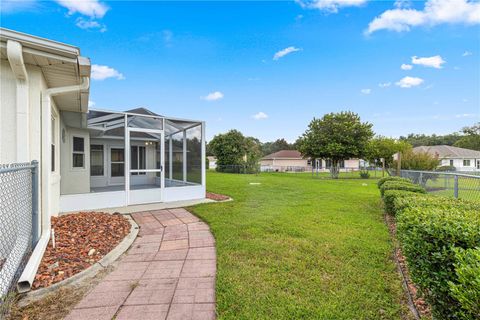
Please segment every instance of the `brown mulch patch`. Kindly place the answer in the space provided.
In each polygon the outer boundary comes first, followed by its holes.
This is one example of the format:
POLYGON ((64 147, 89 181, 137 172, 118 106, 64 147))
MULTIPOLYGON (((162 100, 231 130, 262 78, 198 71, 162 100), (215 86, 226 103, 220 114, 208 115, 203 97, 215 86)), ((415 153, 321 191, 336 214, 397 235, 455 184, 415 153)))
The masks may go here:
POLYGON ((206 198, 217 201, 223 201, 228 200, 231 198, 225 195, 219 194, 208 192, 206 194, 206 198))
POLYGON ((394 253, 397 261, 405 278, 410 296, 412 297, 412 301, 414 305, 422 319, 425 318, 431 319, 431 312, 430 307, 424 299, 420 295, 417 288, 410 278, 407 265, 406 260, 402 252, 397 243, 396 232, 396 226, 395 219, 393 216, 386 214, 385 217, 389 230, 395 243, 395 249, 394 253))
POLYGON ((51 239, 48 245, 39 267, 33 284, 32 289, 36 289, 49 286, 68 278, 86 269, 97 262, 119 244, 130 231, 130 224, 127 219, 118 214, 112 214, 93 212, 79 212, 81 213, 70 214, 57 217, 52 217, 52 228, 55 234, 55 248, 53 248, 51 239))

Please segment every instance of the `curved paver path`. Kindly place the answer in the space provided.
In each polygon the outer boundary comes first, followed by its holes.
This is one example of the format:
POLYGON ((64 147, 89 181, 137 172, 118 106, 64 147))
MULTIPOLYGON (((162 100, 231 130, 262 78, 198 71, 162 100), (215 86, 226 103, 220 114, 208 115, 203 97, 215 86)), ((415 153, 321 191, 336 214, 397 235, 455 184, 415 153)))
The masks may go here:
POLYGON ((139 235, 127 253, 120 261, 116 269, 109 274, 80 301, 66 319, 71 320, 107 320, 114 318, 118 320, 153 319, 158 320, 191 319, 200 320, 215 319, 215 284, 216 264, 215 241, 206 224, 184 209, 170 209, 135 213, 131 215, 140 227, 139 235))

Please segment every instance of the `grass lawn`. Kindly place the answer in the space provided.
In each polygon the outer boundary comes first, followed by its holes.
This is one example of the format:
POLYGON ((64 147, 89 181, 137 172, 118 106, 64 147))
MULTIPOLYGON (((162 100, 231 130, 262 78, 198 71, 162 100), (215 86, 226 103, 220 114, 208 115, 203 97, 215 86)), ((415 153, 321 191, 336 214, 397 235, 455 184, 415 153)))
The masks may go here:
POLYGON ((217 311, 220 319, 394 319, 409 318, 399 275, 391 258, 392 246, 387 228, 384 222, 379 193, 373 180, 348 179, 340 180, 313 179, 309 174, 264 173, 258 176, 214 173, 210 171, 207 177, 207 189, 211 192, 227 194, 235 199, 231 202, 199 205, 190 209, 209 224, 216 238, 218 268, 217 273, 217 311), (251 182, 262 184, 251 186, 251 182))

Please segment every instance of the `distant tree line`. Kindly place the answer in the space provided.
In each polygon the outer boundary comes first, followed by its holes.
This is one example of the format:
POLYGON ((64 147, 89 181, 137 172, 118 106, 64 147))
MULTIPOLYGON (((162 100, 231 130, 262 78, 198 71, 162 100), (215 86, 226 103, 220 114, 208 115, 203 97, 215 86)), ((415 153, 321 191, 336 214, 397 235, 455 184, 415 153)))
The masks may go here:
POLYGON ((401 136, 399 139, 410 144, 414 147, 421 146, 447 145, 476 150, 480 151, 480 122, 468 127, 464 127, 461 131, 445 135, 438 135, 434 134, 430 135, 420 134, 415 134, 411 133, 406 136, 401 136))
POLYGON ((231 172, 232 167, 240 166, 245 168, 245 172, 256 172, 258 168, 258 163, 262 156, 282 150, 298 150, 305 158, 330 160, 330 173, 333 178, 338 178, 341 161, 354 158, 367 160, 371 165, 389 168, 396 166, 393 157, 396 153, 402 152, 401 169, 430 170, 436 169, 439 159, 425 152, 412 152, 412 146, 446 144, 480 151, 480 123, 462 129, 462 134, 458 133, 443 136, 431 135, 417 135, 413 134, 396 139, 375 135, 372 129, 372 123, 362 122, 358 114, 348 111, 343 112, 326 114, 321 118, 314 118, 304 133, 292 144, 283 139, 264 143, 253 137, 247 137, 237 130, 231 130, 224 134, 217 134, 208 145, 207 154, 217 156, 217 171, 231 172))

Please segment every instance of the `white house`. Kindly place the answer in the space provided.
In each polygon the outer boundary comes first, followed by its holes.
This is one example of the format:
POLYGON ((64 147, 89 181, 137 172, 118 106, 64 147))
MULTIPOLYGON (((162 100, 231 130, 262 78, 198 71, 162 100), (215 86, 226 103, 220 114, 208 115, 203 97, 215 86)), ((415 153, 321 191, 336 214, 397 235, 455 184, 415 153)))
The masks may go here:
POLYGON ((439 159, 439 166, 449 166, 454 167, 456 171, 480 171, 480 151, 473 150, 451 146, 445 145, 439 145, 435 146, 420 146, 413 148, 413 152, 425 152, 431 154, 439 159))
POLYGON ((40 193, 39 208, 41 220, 39 245, 47 245, 50 228, 50 217, 61 212, 126 206, 134 204, 199 199, 205 198, 205 123, 197 120, 177 119, 156 114, 144 108, 135 109, 124 112, 88 109, 91 64, 88 58, 81 56, 79 48, 65 44, 6 29, 0 27, 1 85, 0 122, 0 163, 14 163, 38 160, 40 169, 39 186, 40 193))
MULTIPOLYGON (((306 171, 310 171, 317 166, 319 171, 329 171, 331 165, 331 161, 322 159, 318 159, 312 163, 312 159, 304 158, 298 150, 281 150, 263 157, 260 161, 261 171, 272 171, 287 172, 294 171, 299 172, 306 171)), ((356 159, 349 159, 340 161, 339 166, 341 171, 350 171, 359 170, 360 166, 360 160, 356 159)))

